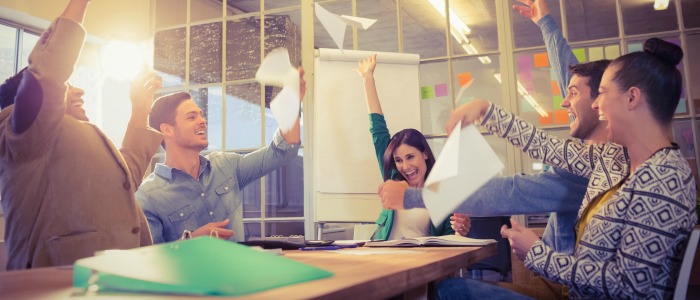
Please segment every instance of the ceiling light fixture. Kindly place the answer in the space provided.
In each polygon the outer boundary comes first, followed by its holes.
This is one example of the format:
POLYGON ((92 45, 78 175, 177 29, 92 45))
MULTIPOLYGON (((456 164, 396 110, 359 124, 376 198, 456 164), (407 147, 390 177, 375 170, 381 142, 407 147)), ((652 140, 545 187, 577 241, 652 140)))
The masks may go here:
MULTIPOLYGON (((518 92, 535 110, 541 117, 548 117, 549 115, 539 104, 534 98, 521 83, 522 82, 517 81, 517 88, 518 92)), ((498 73, 493 75, 499 83, 502 83, 501 79, 501 75, 502 74, 498 73)))
MULTIPOLYGON (((460 45, 468 54, 473 55, 479 54, 478 50, 474 46, 468 39, 467 35, 471 33, 471 29, 464 23, 460 19, 451 9, 449 9, 450 31, 453 37, 458 41, 460 45)), ((443 0, 427 0, 443 17, 446 17, 445 8, 445 4, 443 0)), ((484 64, 489 64, 492 62, 490 58, 485 56, 477 58, 484 64)))
POLYGON ((654 5, 654 9, 657 10, 665 10, 667 9, 669 4, 669 0, 655 0, 654 5))

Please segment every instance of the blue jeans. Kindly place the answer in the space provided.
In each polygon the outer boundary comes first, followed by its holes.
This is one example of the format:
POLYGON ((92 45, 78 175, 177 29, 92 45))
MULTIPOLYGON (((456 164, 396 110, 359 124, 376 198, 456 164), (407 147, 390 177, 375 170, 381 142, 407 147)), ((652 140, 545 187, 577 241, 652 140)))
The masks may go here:
POLYGON ((481 299, 507 299, 511 300, 526 299, 532 299, 521 294, 516 293, 500 287, 480 281, 464 278, 449 278, 438 283, 436 288, 437 298, 441 300, 481 299))

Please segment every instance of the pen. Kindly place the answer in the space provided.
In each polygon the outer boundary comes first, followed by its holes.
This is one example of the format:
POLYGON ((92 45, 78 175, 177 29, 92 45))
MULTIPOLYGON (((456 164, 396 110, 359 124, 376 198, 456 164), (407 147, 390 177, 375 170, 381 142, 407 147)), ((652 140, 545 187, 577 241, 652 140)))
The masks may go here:
POLYGON ((317 246, 315 247, 303 247, 299 249, 303 251, 320 250, 337 250, 343 248, 339 246, 317 246))

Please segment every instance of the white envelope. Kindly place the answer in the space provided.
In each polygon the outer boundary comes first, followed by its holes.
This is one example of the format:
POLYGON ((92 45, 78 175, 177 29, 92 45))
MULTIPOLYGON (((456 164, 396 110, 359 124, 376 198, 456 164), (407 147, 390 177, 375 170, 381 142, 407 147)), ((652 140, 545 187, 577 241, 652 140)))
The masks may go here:
POLYGON ((434 225, 437 226, 441 223, 467 198, 492 178, 500 173, 504 166, 481 134, 474 125, 470 125, 460 130, 461 122, 459 122, 448 139, 439 157, 426 180, 422 192, 424 203, 434 225))
POLYGON ((287 132, 293 128, 299 116, 300 106, 300 86, 299 71, 291 65, 288 52, 285 48, 278 48, 273 50, 265 57, 258 70, 255 77, 257 81, 264 85, 280 86, 283 87, 276 97, 271 101, 270 106, 272 113, 277 121, 280 129, 284 132, 287 132))
POLYGON ((378 20, 358 17, 342 15, 337 15, 330 12, 317 3, 315 3, 315 13, 321 23, 333 40, 339 49, 343 50, 343 45, 346 28, 347 26, 351 26, 363 29, 367 29, 378 20))

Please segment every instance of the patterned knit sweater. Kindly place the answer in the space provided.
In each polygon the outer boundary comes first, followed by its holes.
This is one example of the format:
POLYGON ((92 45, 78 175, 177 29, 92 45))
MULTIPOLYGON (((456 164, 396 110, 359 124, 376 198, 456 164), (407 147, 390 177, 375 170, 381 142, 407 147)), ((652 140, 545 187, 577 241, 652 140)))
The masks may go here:
POLYGON ((654 154, 630 174, 629 158, 625 148, 613 143, 588 145, 577 140, 556 138, 496 106, 491 104, 482 121, 482 126, 513 144, 533 158, 590 179, 579 213, 579 217, 590 202, 628 177, 616 194, 596 212, 585 229, 573 256, 556 252, 540 241, 536 242, 527 254, 525 261, 526 267, 551 280, 569 286, 569 298, 664 299, 671 297, 682 257, 690 232, 697 221, 695 200, 696 196, 696 186, 689 165, 677 148, 664 148, 654 154))

